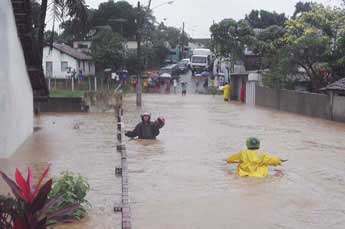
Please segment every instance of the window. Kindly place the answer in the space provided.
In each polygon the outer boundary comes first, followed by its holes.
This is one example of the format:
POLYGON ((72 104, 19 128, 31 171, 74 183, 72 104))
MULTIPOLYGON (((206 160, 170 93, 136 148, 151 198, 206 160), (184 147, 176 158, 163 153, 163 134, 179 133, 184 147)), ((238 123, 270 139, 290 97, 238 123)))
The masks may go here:
POLYGON ((202 64, 203 63, 207 63, 207 58, 206 57, 194 56, 192 58, 192 63, 198 63, 202 64))
POLYGON ((78 44, 78 48, 83 49, 88 49, 88 45, 86 44, 78 44))
POLYGON ((61 72, 66 72, 68 69, 68 62, 64 61, 62 61, 61 64, 61 72))
POLYGON ((53 72, 53 62, 49 61, 46 61, 46 77, 48 78, 52 78, 53 72))

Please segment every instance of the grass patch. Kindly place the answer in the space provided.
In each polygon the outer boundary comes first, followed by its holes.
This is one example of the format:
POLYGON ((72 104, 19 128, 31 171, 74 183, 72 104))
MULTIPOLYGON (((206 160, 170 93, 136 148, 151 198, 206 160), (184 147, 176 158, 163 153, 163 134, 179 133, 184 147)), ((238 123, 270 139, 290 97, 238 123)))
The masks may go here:
POLYGON ((67 90, 53 90, 51 91, 50 92, 50 97, 83 97, 85 92, 87 91, 81 90, 73 90, 75 91, 67 90))

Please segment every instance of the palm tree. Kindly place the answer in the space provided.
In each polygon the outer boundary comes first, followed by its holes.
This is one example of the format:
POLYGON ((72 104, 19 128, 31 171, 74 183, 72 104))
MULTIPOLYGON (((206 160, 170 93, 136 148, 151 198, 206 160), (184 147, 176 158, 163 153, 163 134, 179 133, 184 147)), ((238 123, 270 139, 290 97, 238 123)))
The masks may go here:
MULTIPOLYGON (((87 26, 87 7, 84 0, 41 0, 41 7, 39 19, 38 38, 37 42, 39 49, 40 62, 42 63, 44 43, 44 34, 46 18, 48 10, 51 12, 51 16, 53 21, 53 25, 52 34, 54 34, 54 30, 55 22, 63 22, 65 18, 77 19, 79 21, 85 23, 81 26, 87 26)), ((53 42, 53 36, 52 39, 53 42)))

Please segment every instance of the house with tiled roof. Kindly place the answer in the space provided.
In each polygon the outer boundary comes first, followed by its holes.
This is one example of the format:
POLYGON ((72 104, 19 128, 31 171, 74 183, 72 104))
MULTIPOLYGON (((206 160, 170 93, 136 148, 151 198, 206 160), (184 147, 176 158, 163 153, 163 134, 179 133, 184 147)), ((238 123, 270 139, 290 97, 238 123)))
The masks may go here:
POLYGON ((45 74, 46 78, 66 79, 70 76, 72 71, 78 72, 82 72, 84 76, 95 76, 95 64, 91 56, 77 49, 71 47, 65 44, 54 43, 52 46, 48 45, 44 48, 43 53, 43 67, 45 74))

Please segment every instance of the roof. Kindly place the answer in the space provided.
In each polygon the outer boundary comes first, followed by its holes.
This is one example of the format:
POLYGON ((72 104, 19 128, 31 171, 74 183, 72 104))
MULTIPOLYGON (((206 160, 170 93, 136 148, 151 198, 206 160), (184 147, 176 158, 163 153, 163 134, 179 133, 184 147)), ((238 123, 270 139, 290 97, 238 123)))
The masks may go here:
POLYGON ((331 84, 330 84, 324 88, 322 88, 322 90, 335 91, 345 91, 345 78, 343 78, 339 80, 331 84))
POLYGON ((207 44, 212 41, 211 40, 210 38, 209 38, 192 38, 191 41, 193 43, 198 43, 207 44))
POLYGON ((91 56, 84 53, 65 44, 61 44, 55 43, 54 42, 53 47, 61 52, 66 54, 76 59, 81 60, 92 60, 92 58, 91 56))

